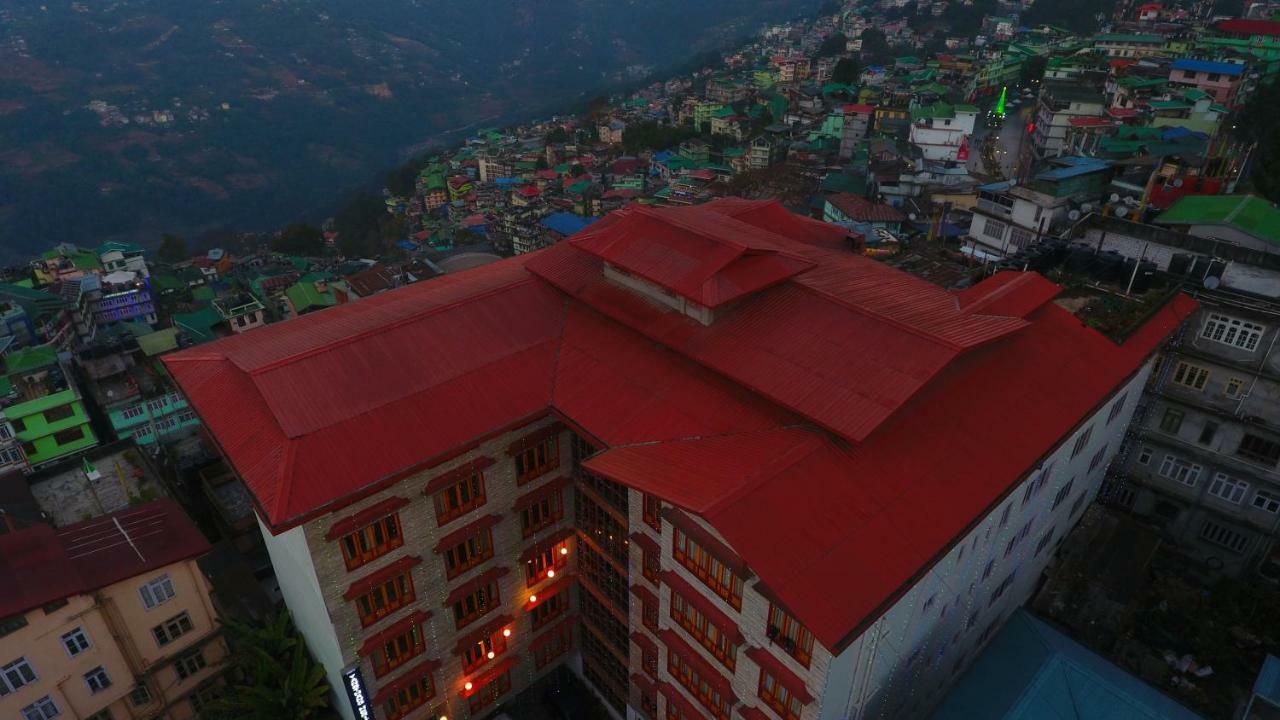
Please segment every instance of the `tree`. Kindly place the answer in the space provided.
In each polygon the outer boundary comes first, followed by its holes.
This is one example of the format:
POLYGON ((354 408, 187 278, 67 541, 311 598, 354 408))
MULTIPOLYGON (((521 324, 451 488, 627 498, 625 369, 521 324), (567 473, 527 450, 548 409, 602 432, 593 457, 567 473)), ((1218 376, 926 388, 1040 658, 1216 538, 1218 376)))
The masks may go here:
POLYGON ((1020 83, 1025 86, 1030 84, 1033 80, 1038 81, 1042 79, 1047 65, 1047 59, 1043 56, 1033 56, 1024 61, 1020 69, 1020 83))
POLYGON ((546 144, 556 144, 565 143, 570 140, 570 136, 567 130, 562 126, 557 126, 548 131, 544 138, 546 144))
POLYGON ((286 610, 259 627, 230 620, 224 624, 232 650, 233 677, 221 696, 210 703, 203 715, 212 720, 309 720, 325 714, 329 707, 329 686, 325 679, 324 667, 312 659, 286 610))
POLYGON ((173 234, 166 233, 161 235, 161 240, 158 252, 160 259, 169 263, 176 263, 188 259, 190 256, 185 240, 181 237, 173 234))
POLYGON ((593 123, 599 119, 605 112, 608 108, 609 101, 607 96, 596 96, 589 100, 586 107, 586 115, 593 123))
POLYGON ((293 223, 285 228, 271 243, 271 248, 276 251, 292 255, 314 256, 322 254, 324 250, 324 240, 323 233, 317 228, 306 223, 293 223))
POLYGON ((848 85, 856 83, 859 79, 861 72, 858 60, 854 58, 843 58, 838 61, 833 70, 832 78, 832 82, 844 84, 848 85))
POLYGON ((873 64, 884 64, 893 57, 884 32, 876 28, 867 28, 861 33, 862 45, 862 56, 873 64))
POLYGON ((831 57, 841 55, 846 52, 847 40, 846 36, 838 32, 827 37, 819 47, 816 54, 817 57, 831 57))

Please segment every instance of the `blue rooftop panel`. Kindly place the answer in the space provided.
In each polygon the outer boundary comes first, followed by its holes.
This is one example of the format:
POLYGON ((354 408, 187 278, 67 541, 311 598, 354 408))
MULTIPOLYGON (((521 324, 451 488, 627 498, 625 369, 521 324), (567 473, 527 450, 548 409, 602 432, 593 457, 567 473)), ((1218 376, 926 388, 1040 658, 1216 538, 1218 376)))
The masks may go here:
POLYGON ((549 215, 541 221, 542 226, 565 237, 573 235, 589 226, 596 219, 579 216, 573 213, 563 212, 557 212, 549 215))
POLYGON ((1062 718, 1088 718, 1092 720, 1204 720, 1200 716, 1026 612, 1020 609, 955 685, 932 716, 932 720, 1044 720, 1062 718))
POLYGON ((1173 70, 1186 70, 1194 72, 1217 73, 1232 76, 1242 75, 1245 65, 1194 59, 1177 59, 1171 65, 1173 70))
POLYGON ((1253 693, 1276 704, 1280 704, 1280 658, 1269 654, 1265 659, 1263 667, 1256 680, 1253 689, 1253 693))

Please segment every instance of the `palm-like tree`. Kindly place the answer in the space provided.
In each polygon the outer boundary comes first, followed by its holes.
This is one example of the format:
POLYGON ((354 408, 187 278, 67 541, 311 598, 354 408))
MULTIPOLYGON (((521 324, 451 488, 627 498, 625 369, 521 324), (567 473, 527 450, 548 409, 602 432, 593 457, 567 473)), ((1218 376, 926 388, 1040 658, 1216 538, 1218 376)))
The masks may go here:
POLYGON ((278 614, 261 626, 229 621, 225 625, 233 649, 234 676, 222 696, 210 704, 205 714, 211 720, 309 720, 329 714, 329 686, 325 678, 324 668, 313 660, 293 625, 287 611, 278 614))

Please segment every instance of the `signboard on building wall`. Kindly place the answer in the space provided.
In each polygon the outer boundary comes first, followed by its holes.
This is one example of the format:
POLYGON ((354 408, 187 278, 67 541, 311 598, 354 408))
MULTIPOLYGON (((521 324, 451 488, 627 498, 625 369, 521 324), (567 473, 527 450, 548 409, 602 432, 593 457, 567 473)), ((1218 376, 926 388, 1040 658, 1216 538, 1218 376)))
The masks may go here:
POLYGON ((373 716, 372 709, 369 702, 369 695, 358 664, 346 667, 342 671, 343 683, 356 718, 360 720, 372 720, 373 716))

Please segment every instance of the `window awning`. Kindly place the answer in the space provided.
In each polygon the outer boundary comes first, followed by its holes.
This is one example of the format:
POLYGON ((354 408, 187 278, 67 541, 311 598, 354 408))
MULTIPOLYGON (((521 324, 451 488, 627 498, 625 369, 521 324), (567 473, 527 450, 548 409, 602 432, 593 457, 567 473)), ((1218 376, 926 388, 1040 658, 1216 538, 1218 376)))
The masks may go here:
POLYGON ((467 478, 471 475, 495 464, 495 460, 487 456, 477 458, 435 477, 428 482, 422 491, 424 495, 432 495, 467 478))
POLYGON ((511 569, 504 567, 495 567, 460 585, 450 592, 443 603, 443 607, 449 607, 473 592, 480 587, 488 584, 508 573, 511 569))
POLYGON ((433 550, 438 554, 457 545, 500 522, 502 514, 492 514, 474 521, 442 537, 433 550))
POLYGON ((557 491, 562 489, 572 483, 572 478, 566 475, 554 479, 518 497, 513 504, 513 511, 518 512, 529 506, 538 502, 557 491))
POLYGON ((707 720, 707 715, 703 712, 693 703, 686 698, 681 691, 674 686, 664 681, 659 681, 656 688, 666 697, 667 702, 677 707, 682 718, 689 718, 695 720, 707 720))
POLYGON ((662 582, 687 601, 705 617, 736 643, 742 643, 745 639, 739 627, 733 618, 719 608, 699 590, 685 580, 676 571, 668 570, 660 574, 662 582))
MULTIPOLYGON (((379 632, 365 641, 358 650, 358 655, 367 656, 374 652, 378 647, 408 631, 412 627, 428 620, 433 615, 429 611, 415 610, 414 612, 379 632)), ((421 635, 423 643, 425 644, 425 637, 421 635)))
POLYGON ((576 534, 575 529, 571 527, 567 527, 556 531, 546 537, 541 539, 533 545, 526 549, 519 558, 521 562, 526 562, 533 559, 542 552, 572 537, 576 534))
POLYGON ((555 436, 562 431, 565 426, 561 421, 556 421, 538 430, 534 431, 512 443, 507 450, 507 455, 515 455, 531 447, 536 445, 549 438, 555 436))
POLYGON ((576 580, 576 575, 573 573, 567 573, 544 587, 536 593, 537 602, 526 602, 524 609, 527 611, 533 609, 571 587, 576 580))
POLYGON ((486 623, 476 630, 459 639, 454 649, 455 654, 460 654, 470 646, 478 643, 501 630, 504 626, 511 625, 514 621, 510 615, 503 615, 486 623))
POLYGON ((640 584, 632 584, 630 587, 630 592, 640 599, 645 606, 650 606, 655 608, 659 608, 659 599, 652 591, 640 584))
POLYGON ((652 554, 656 554, 660 553, 660 544, 645 532, 635 531, 630 534, 630 539, 636 544, 641 547, 644 552, 652 554))
POLYGON ((442 665, 439 660, 429 659, 407 670, 395 680, 383 687, 373 696, 372 701, 373 705, 380 705, 396 693, 405 687, 419 681, 425 676, 438 670, 442 665))
POLYGON ((473 687, 469 690, 464 689, 460 694, 464 698, 468 698, 491 683, 514 666, 520 660, 522 656, 518 654, 514 654, 496 663, 481 675, 469 679, 473 687))
POLYGON ((656 643, 644 632, 637 630, 631 633, 630 638, 632 642, 641 647, 643 652, 656 655, 658 648, 656 643))
POLYGON ((649 695, 654 695, 657 691, 657 687, 653 679, 641 673, 637 672, 631 675, 631 682, 635 685, 643 692, 649 695))
POLYGON ((739 713, 744 720, 770 720, 769 716, 761 710, 757 708, 749 706, 741 706, 739 709, 739 713))
POLYGON ((790 669, 780 660, 764 648, 753 647, 748 649, 745 653, 751 660, 771 675, 795 697, 806 705, 814 700, 805 686, 803 679, 790 669))
POLYGON ((389 580, 406 571, 421 562, 421 558, 417 556, 405 556, 380 569, 353 582, 344 594, 344 599, 349 600, 366 593, 374 587, 389 580))
POLYGON ((326 539, 333 540, 366 526, 384 517, 409 504, 410 500, 397 496, 385 499, 365 509, 336 521, 329 529, 326 534, 326 539))
POLYGON ((566 618, 540 634, 531 641, 528 647, 530 652, 535 651, 544 646, 566 630, 572 631, 573 623, 573 618, 566 618))
POLYGON ((745 579, 754 577, 743 559, 727 545, 713 536, 685 513, 673 507, 667 506, 662 509, 662 516, 718 560, 745 579))
POLYGON ((686 663, 694 668, 702 680, 706 682, 724 698, 735 705, 738 701, 730 680, 708 662, 689 644, 674 631, 669 628, 658 633, 660 638, 670 651, 674 651, 686 663))

